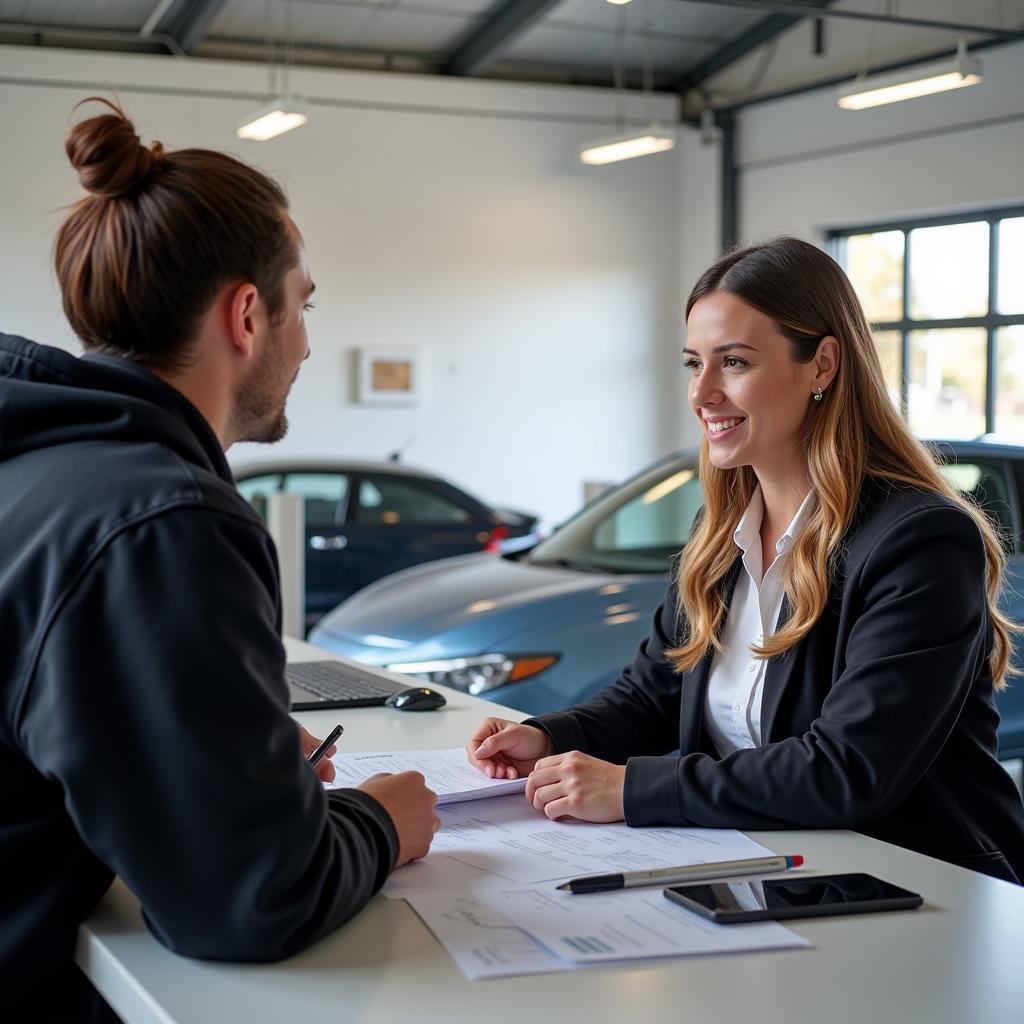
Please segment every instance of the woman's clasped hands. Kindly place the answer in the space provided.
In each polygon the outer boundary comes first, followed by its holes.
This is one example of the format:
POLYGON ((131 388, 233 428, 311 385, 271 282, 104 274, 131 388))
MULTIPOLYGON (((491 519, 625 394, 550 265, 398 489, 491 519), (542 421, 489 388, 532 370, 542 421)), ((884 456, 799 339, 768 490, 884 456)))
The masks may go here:
POLYGON ((489 777, 498 779, 527 777, 526 797, 536 809, 552 819, 567 816, 590 822, 611 822, 624 820, 623 795, 626 768, 576 751, 557 753, 551 740, 542 729, 497 718, 488 718, 483 721, 467 744, 467 755, 470 762, 489 777))

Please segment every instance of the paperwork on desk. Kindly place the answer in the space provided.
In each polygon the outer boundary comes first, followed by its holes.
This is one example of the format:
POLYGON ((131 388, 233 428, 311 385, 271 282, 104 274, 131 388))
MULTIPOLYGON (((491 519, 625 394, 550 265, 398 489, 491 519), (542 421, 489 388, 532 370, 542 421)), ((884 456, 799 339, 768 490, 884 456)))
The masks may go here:
POLYGON ((531 807, 523 797, 503 797, 438 807, 442 825, 427 857, 394 871, 383 887, 384 894, 395 899, 442 891, 463 892, 558 881, 586 875, 756 857, 771 856, 772 852, 736 830, 658 827, 630 828, 623 823, 595 824, 572 820, 552 821, 531 807))
POLYGON ((356 787, 377 773, 397 773, 413 770, 422 772, 428 787, 438 794, 438 805, 474 800, 512 793, 522 793, 525 789, 526 779, 490 779, 468 763, 466 752, 462 747, 436 750, 356 753, 338 753, 332 759, 336 772, 335 781, 324 788, 356 787))
POLYGON ((427 857, 395 870, 382 890, 390 898, 405 898, 470 979, 570 970, 593 964, 675 956, 808 946, 807 942, 776 922, 718 925, 663 899, 662 886, 579 896, 558 892, 554 885, 572 877, 772 855, 770 851, 736 830, 662 827, 630 828, 623 823, 596 824, 567 819, 552 822, 521 797, 526 780, 491 780, 467 764, 462 748, 444 750, 337 754, 333 760, 337 773, 333 788, 357 785, 378 772, 420 771, 439 798, 437 811, 442 823, 427 857))
POLYGON ((592 964, 680 956, 808 947, 811 943, 775 922, 724 925, 711 922, 665 899, 660 886, 576 897, 544 886, 461 894, 448 893, 414 896, 408 902, 470 980, 516 975, 571 970, 592 964))

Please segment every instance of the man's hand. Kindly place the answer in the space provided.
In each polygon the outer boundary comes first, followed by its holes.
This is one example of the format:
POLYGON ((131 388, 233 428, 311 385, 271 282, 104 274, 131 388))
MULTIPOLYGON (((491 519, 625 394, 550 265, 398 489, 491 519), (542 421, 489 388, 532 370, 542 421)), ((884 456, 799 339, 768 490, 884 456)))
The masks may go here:
MULTIPOLYGON (((324 755, 314 769, 322 783, 330 783, 334 781, 336 773, 335 768, 330 759, 337 751, 337 745, 333 744, 324 755)), ((307 759, 315 751, 322 741, 312 735, 301 725, 297 725, 304 755, 307 759)))
POLYGON ((498 779, 505 778, 512 779, 524 777, 530 773, 537 759, 554 753, 554 745, 544 731, 533 726, 523 725, 499 718, 486 718, 469 740, 466 749, 469 762, 490 777, 498 779))
POLYGON ((603 761, 577 751, 542 758, 537 762, 527 782, 526 796, 533 806, 552 820, 567 815, 584 821, 602 823, 621 821, 624 817, 623 796, 626 767, 603 761))
POLYGON ((437 794, 426 787, 423 775, 415 771, 407 771, 396 774, 379 774, 371 777, 358 787, 373 797, 382 805, 393 821, 399 840, 399 853, 396 867, 425 856, 429 850, 434 835, 442 823, 435 812, 437 794))

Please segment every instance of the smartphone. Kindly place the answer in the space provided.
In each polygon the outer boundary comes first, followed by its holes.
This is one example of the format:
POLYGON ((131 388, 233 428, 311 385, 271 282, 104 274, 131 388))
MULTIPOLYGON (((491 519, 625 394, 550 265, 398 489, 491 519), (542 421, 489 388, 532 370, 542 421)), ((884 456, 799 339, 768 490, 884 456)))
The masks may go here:
POLYGON ((674 886, 663 890, 665 898, 720 923, 744 922, 871 912, 918 908, 923 902, 922 896, 867 874, 851 873, 781 879, 753 879, 741 881, 674 886))

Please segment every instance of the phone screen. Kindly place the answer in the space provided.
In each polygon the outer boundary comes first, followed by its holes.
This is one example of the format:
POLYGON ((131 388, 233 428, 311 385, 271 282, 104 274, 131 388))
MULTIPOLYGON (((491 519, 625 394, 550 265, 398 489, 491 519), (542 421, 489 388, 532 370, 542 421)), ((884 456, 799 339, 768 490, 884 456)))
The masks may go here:
POLYGON ((789 879, 755 879, 733 882, 678 886, 663 890, 666 898, 719 921, 747 921, 912 908, 922 905, 920 895, 867 874, 851 873, 834 875, 801 877, 789 879))

